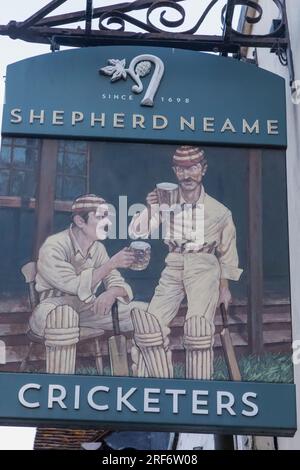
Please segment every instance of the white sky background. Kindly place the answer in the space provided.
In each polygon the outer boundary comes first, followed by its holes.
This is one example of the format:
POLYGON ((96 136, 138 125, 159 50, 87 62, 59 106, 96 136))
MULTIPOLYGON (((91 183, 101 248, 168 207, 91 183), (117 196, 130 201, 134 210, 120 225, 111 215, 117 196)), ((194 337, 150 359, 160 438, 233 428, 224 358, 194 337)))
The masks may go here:
MULTIPOLYGON (((4 92, 4 78, 7 65, 26 58, 50 52, 50 47, 46 45, 36 44, 29 43, 0 36, 0 110, 2 109, 4 92)), ((1 0, 0 17, 0 24, 4 25, 12 20, 23 21, 51 1, 49 0, 1 0)), ((0 427, 0 450, 17 449, 15 450, 32 449, 35 433, 35 428, 0 427)), ((185 0, 180 3, 186 9, 186 20, 182 27, 177 29, 177 31, 184 30, 193 26, 197 21, 208 4, 210 0, 185 0)), ((212 9, 203 26, 198 31, 199 34, 221 34, 221 10, 225 3, 225 0, 219 0, 216 6, 212 9)), ((86 4, 86 0, 69 0, 48 16, 64 13, 76 11, 85 9, 86 4)), ((124 0, 94 0, 94 8, 102 6, 123 3, 124 0)), ((170 14, 166 17, 169 18, 179 19, 178 13, 170 14)), ((136 15, 141 19, 145 18, 145 14, 141 12, 136 15)), ((236 13, 235 20, 237 21, 240 9, 238 6, 236 13)), ((93 23, 93 27, 97 28, 97 19, 93 23)), ((0 117, 0 125, 1 127, 2 111, 0 117)), ((71 27, 74 25, 69 25, 66 27, 71 27)))

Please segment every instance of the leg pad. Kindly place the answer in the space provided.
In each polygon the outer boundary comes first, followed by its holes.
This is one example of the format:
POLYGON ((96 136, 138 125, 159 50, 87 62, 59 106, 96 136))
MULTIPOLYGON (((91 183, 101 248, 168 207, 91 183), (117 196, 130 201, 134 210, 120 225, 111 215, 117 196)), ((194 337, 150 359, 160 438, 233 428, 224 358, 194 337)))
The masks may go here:
POLYGON ((67 305, 55 307, 48 315, 46 321, 45 336, 46 358, 46 373, 71 374, 75 374, 76 346, 79 340, 79 322, 78 315, 74 309, 67 305))
POLYGON ((169 378, 173 376, 173 371, 170 351, 166 351, 164 344, 164 340, 159 322, 155 316, 142 310, 136 308, 131 311, 131 315, 134 328, 134 340, 136 345, 142 356, 138 358, 136 367, 138 376, 144 376, 147 369, 147 376, 163 378, 169 378))

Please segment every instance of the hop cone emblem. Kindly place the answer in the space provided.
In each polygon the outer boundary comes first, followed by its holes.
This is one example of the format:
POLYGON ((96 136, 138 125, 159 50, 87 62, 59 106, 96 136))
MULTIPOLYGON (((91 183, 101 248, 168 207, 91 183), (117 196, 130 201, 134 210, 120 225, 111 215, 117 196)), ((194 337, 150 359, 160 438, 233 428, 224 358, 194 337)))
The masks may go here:
POLYGON ((147 61, 143 61, 138 63, 135 69, 136 74, 142 77, 146 76, 151 70, 151 62, 147 61))

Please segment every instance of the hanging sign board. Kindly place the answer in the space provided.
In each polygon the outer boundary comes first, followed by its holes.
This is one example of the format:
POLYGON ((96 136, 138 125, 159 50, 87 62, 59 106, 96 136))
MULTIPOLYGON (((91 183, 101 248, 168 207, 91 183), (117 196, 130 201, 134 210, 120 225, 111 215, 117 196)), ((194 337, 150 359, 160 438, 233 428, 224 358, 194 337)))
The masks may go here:
POLYGON ((292 366, 285 153, 287 142, 284 79, 254 66, 209 54, 171 49, 115 46, 78 49, 35 57, 10 65, 7 71, 0 165, 0 216, 2 220, 0 294, 0 417, 3 424, 93 425, 114 428, 279 435, 293 436, 296 428, 295 391, 292 366))

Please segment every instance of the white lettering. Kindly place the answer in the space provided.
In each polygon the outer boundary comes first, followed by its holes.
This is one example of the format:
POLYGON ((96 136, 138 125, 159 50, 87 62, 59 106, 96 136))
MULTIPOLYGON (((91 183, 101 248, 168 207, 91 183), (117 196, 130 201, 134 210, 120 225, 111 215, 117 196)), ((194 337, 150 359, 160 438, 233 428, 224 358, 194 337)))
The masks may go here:
POLYGON ((192 413, 195 414, 208 415, 208 410, 206 409, 201 409, 198 407, 204 406, 208 407, 208 401, 206 400, 199 400, 198 396, 208 396, 208 391, 198 390, 193 390, 192 407, 192 413))
POLYGON ((33 383, 29 383, 21 387, 18 394, 18 398, 20 402, 24 407, 29 408, 38 408, 40 407, 40 403, 38 401, 36 402, 29 402, 25 399, 24 395, 27 390, 32 389, 41 390, 41 385, 33 383))
POLYGON ((114 113, 113 122, 113 127, 118 128, 123 128, 125 127, 124 123, 124 119, 125 115, 124 113, 114 113))
POLYGON ((277 120, 268 120, 267 122, 268 134, 271 135, 278 135, 279 133, 278 127, 279 125, 279 121, 277 120))
POLYGON ((134 129, 138 127, 137 126, 144 129, 145 127, 144 122, 145 124, 145 117, 143 115, 137 114, 133 114, 133 127, 134 129))
POLYGON ((128 209, 127 200, 127 196, 123 195, 119 197, 119 211, 118 209, 119 217, 119 237, 120 241, 121 239, 126 240, 128 237, 128 220, 127 215, 128 209))
POLYGON ((259 135, 260 131, 259 120, 256 120, 251 128, 246 119, 243 119, 243 132, 244 134, 248 132, 251 134, 254 132, 255 129, 257 135, 258 133, 259 135))
POLYGON ((64 123, 64 111, 53 111, 52 124, 55 125, 63 125, 64 123))
POLYGON ((186 395, 186 390, 174 389, 166 389, 165 392, 165 394, 169 394, 173 396, 173 405, 172 410, 173 414, 178 414, 178 399, 179 395, 186 395))
POLYGON ((57 384, 53 385, 51 384, 49 385, 48 396, 48 408, 52 410, 54 402, 59 404, 59 405, 62 409, 66 409, 67 408, 63 401, 66 397, 66 391, 65 387, 62 386, 57 384), (60 394, 56 396, 54 396, 54 394, 55 390, 60 392, 60 394))
POLYGON ((232 407, 234 405, 235 401, 234 395, 232 393, 224 391, 218 391, 217 394, 217 415, 221 415, 223 414, 223 410, 226 410, 230 415, 235 416, 236 414, 232 407), (228 402, 223 403, 223 398, 228 398, 228 402))
POLYGON ((227 118, 221 130, 222 133, 226 131, 230 131, 234 133, 236 133, 236 131, 232 123, 229 118, 227 118))
POLYGON ((242 415, 249 417, 252 417, 257 415, 258 413, 258 406, 254 403, 253 403, 247 399, 250 398, 257 398, 257 394, 256 393, 248 392, 243 394, 242 399, 243 404, 251 408, 251 411, 242 410, 242 415))
POLYGON ((75 385, 74 403, 74 409, 76 410, 80 408, 80 385, 75 385))
POLYGON ((168 120, 165 116, 161 115, 153 115, 153 129, 161 130, 166 128, 168 125, 168 120), (162 121, 160 124, 159 121, 162 121))
POLYGON ((145 388, 144 391, 144 412, 160 413, 160 408, 158 407, 150 407, 151 404, 158 404, 159 402, 159 398, 150 398, 150 394, 154 393, 158 394, 160 393, 160 389, 150 388, 145 388))
POLYGON ((122 404, 124 404, 130 411, 137 412, 136 408, 128 402, 128 398, 138 389, 133 387, 124 395, 122 394, 123 392, 122 387, 118 387, 117 390, 117 411, 122 411, 122 404))
POLYGON ((17 108, 13 109, 12 109, 10 114, 11 114, 12 119, 9 121, 14 124, 18 124, 22 122, 23 119, 21 114, 22 112, 22 110, 17 108))
POLYGON ((75 126, 77 123, 82 122, 83 122, 84 118, 84 114, 82 112, 74 111, 72 113, 72 126, 75 126))
POLYGON ((104 411, 109 409, 109 406, 107 405, 99 405, 94 402, 94 394, 98 392, 104 392, 108 393, 110 391, 109 387, 103 386, 95 386, 89 391, 87 399, 89 406, 94 409, 100 411, 104 411))
POLYGON ((44 124, 45 120, 45 111, 43 110, 40 111, 40 114, 35 114, 35 112, 32 108, 30 111, 30 116, 29 120, 30 124, 33 124, 34 120, 39 120, 40 124, 44 124))
POLYGON ((91 113, 91 127, 95 127, 95 123, 100 123, 101 127, 105 127, 105 117, 106 117, 105 113, 101 113, 100 117, 96 117, 96 115, 93 111, 93 113, 91 113))
POLYGON ((195 118, 193 115, 190 119, 190 121, 186 120, 182 115, 180 118, 180 130, 184 132, 185 126, 194 131, 195 131, 195 118))
POLYGON ((203 128, 204 132, 215 132, 214 123, 215 125, 215 118, 209 117, 204 117, 203 120, 203 128))

